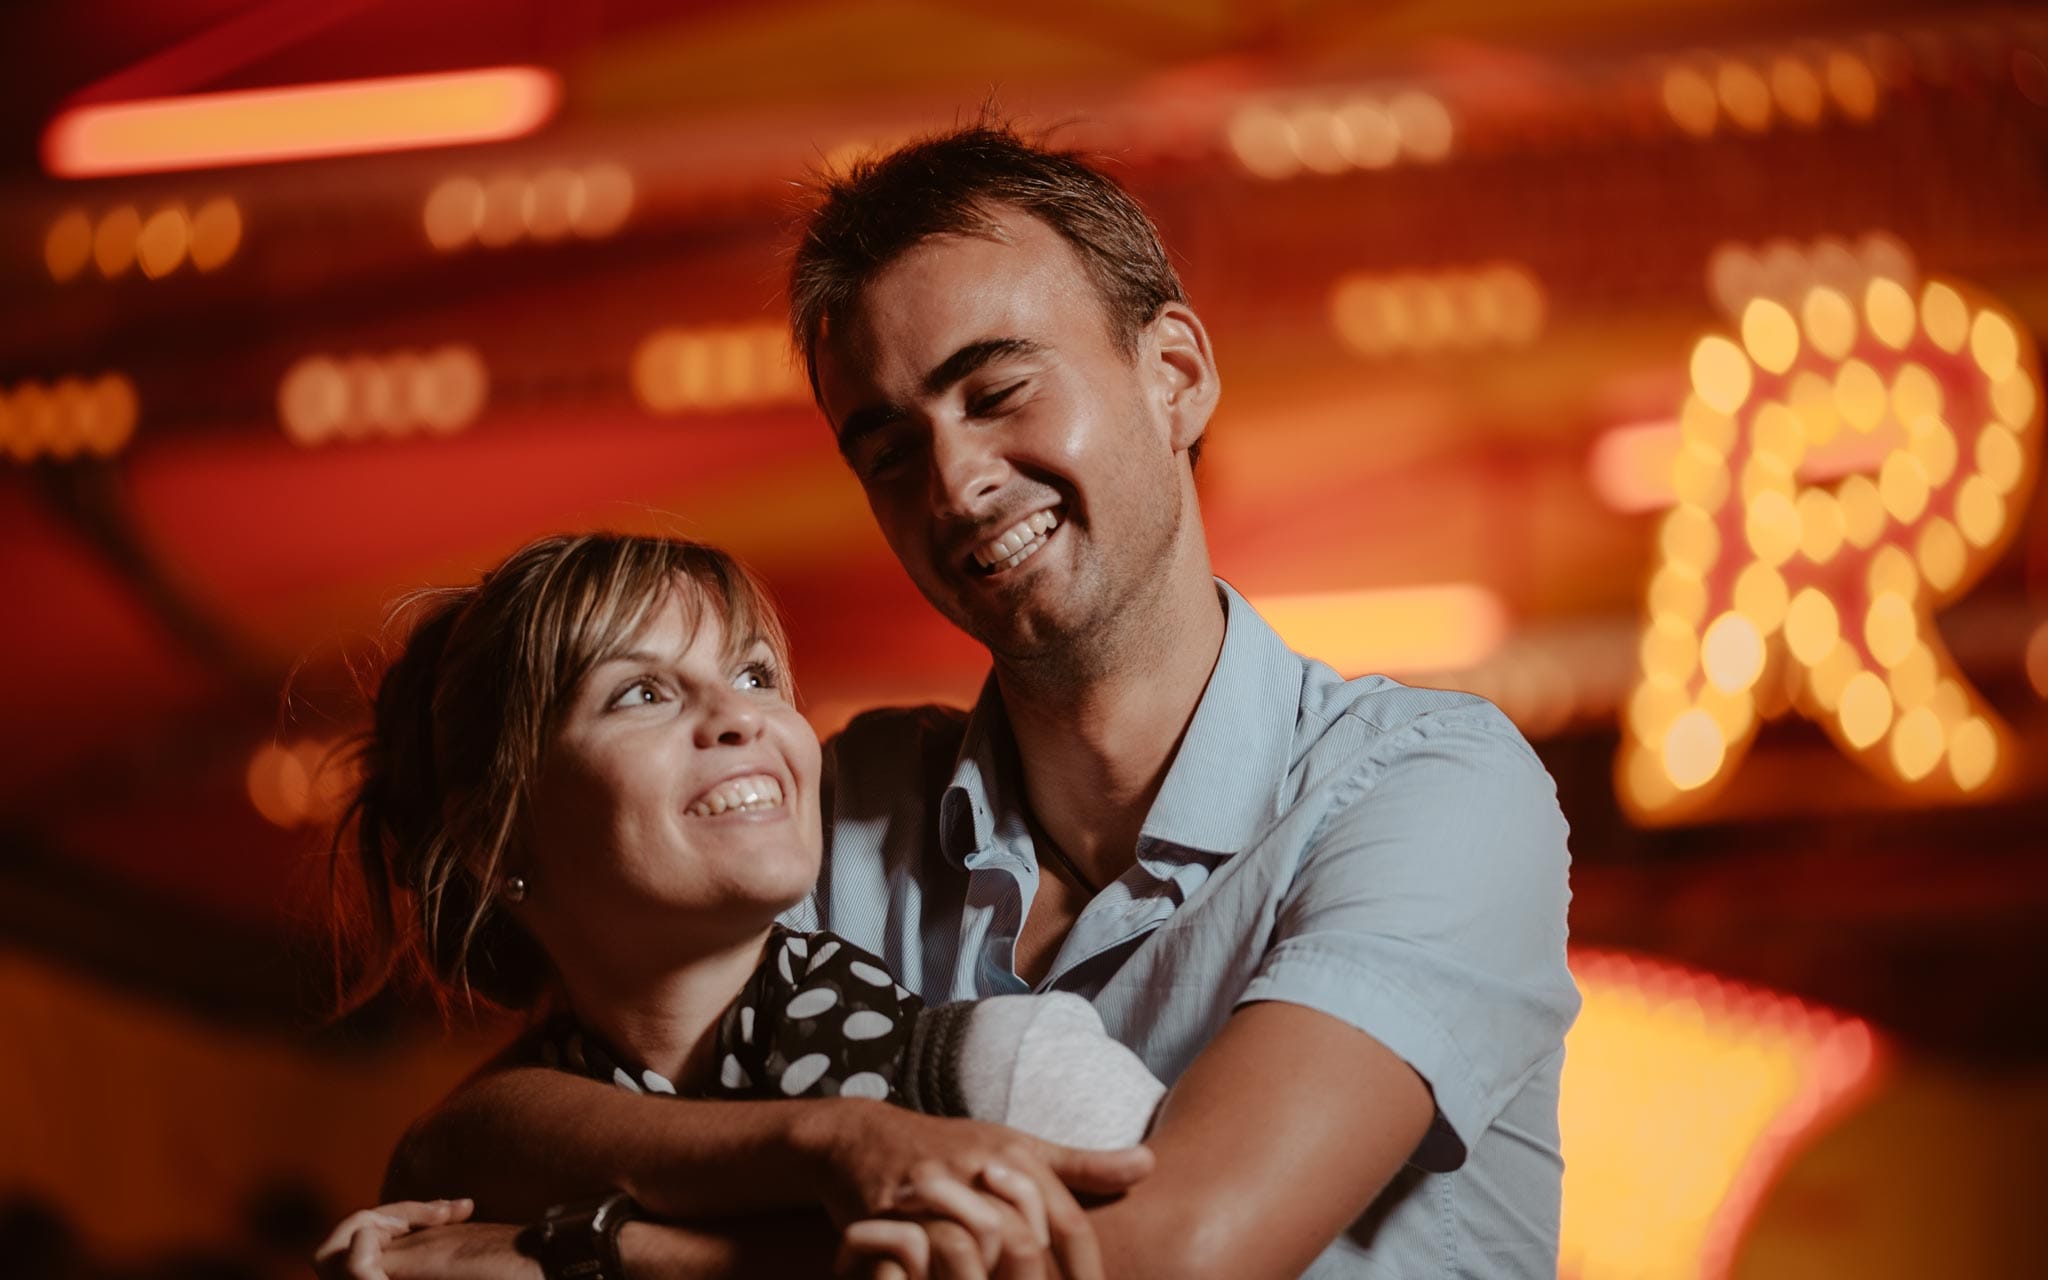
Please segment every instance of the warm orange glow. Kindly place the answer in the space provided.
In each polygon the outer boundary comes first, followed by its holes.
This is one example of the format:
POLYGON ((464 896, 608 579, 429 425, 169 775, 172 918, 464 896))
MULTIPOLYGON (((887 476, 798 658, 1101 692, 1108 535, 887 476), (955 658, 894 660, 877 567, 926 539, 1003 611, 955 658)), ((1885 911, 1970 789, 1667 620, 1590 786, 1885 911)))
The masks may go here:
POLYGON ((1348 676, 1372 673, 1454 672, 1473 667, 1495 652, 1507 637, 1509 623, 1506 608, 1497 595, 1484 587, 1457 583, 1414 587, 1267 596, 1252 600, 1262 614, 1293 649, 1316 655, 1348 676))
POLYGON ((60 282, 68 281, 78 275, 92 258, 94 242, 94 227, 91 219, 82 209, 71 209, 60 215, 51 225, 46 233, 44 252, 45 265, 53 280, 60 282))
POLYGON ((229 197, 217 197, 202 204, 192 216, 189 253, 193 266, 201 272, 209 272, 223 265, 233 257, 240 244, 242 233, 242 219, 238 204, 229 197))
MULTIPOLYGON (((1991 788, 2006 752, 2007 732, 1958 671, 1933 620, 1938 609, 1975 585, 2010 536, 2035 476, 2041 423, 2038 367, 2023 330, 2007 312, 1942 281, 1921 288, 1883 273, 1910 259, 1888 237, 1868 236, 1853 261, 1844 245, 1791 256, 1853 289, 1857 302, 1832 284, 1814 284, 1801 296, 1763 294, 1730 309, 1740 334, 1706 333, 1690 351, 1690 392, 1676 430, 1664 425, 1610 431, 1594 448, 1593 486, 1610 505, 1633 510, 1676 501, 1661 526, 1615 783, 1627 808, 1640 817, 1677 814, 1696 806, 1741 765, 1759 717, 1795 711, 1820 724, 1861 765, 1898 787, 1955 797, 1991 788)), ((1758 264, 1757 289, 1772 269, 1758 264)))
POLYGON ((506 140, 533 132, 553 115, 561 94, 554 73, 534 67, 506 67, 254 90, 243 90, 77 107, 62 113, 47 129, 43 142, 44 166, 56 177, 78 178, 272 162, 506 140))
POLYGON ((1330 321, 1339 340, 1354 353, 1371 359, 1457 347, 1522 346, 1532 342, 1543 330, 1545 303, 1542 287, 1529 270, 1521 264, 1502 262, 1472 268, 1388 276, 1360 273, 1341 276, 1332 288, 1329 306, 1330 321))
POLYGON ((454 175, 435 186, 424 201, 421 221, 431 246, 449 253, 475 244, 487 248, 502 248, 526 239, 545 244, 573 235, 595 239, 616 232, 632 211, 635 187, 631 175, 617 164, 601 163, 578 170, 551 167, 532 177, 509 171, 498 172, 485 181, 469 175, 454 175))
POLYGON ((382 357, 359 355, 340 361, 324 356, 306 357, 291 366, 280 383, 277 402, 280 423, 289 439, 308 447, 340 439, 359 439, 371 434, 401 436, 416 433, 447 434, 472 424, 488 400, 489 374, 480 356, 468 346, 450 344, 422 354, 404 349, 382 357))
POLYGON ((810 393, 791 353, 786 330, 773 324, 659 330, 641 342, 632 360, 633 391, 644 407, 657 414, 709 412, 805 402, 810 393))
POLYGON ((1780 996, 1658 962, 1613 953, 1574 950, 1571 963, 1585 1003, 1568 1039, 1559 1109, 1565 1168, 1559 1270, 1580 1280, 1718 1280, 1728 1274, 1743 1231, 1775 1176, 1798 1146, 1865 1092, 1879 1064, 1878 1043, 1866 1024, 1780 996))
POLYGON ((0 453, 22 463, 44 458, 62 461, 88 454, 104 459, 118 453, 134 435, 140 404, 133 384, 124 374, 107 374, 89 382, 75 377, 62 378, 49 387, 27 380, 10 390, 0 387, 0 453))
POLYGON ((1354 169, 1380 170, 1403 158, 1423 164, 1446 160, 1454 146, 1456 127, 1450 111, 1438 97, 1419 90, 1404 90, 1384 103, 1360 95, 1336 103, 1298 102, 1280 106, 1254 100, 1235 110, 1226 126, 1225 138, 1230 151, 1249 173, 1268 180, 1282 180, 1308 174, 1337 175, 1354 169))

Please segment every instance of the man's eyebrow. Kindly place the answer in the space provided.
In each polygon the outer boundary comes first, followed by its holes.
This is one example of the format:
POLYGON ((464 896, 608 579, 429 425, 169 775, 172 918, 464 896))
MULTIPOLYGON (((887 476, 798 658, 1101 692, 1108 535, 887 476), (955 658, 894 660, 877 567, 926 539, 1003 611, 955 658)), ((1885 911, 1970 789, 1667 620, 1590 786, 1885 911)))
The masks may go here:
POLYGON ((1040 354, 1045 350, 1043 344, 1029 339, 1012 337, 986 340, 962 347, 930 371, 923 380, 923 390, 928 395, 935 395, 949 388, 986 365, 999 359, 1040 354))
MULTIPOLYGON (((981 368, 999 359, 1040 354, 1046 349, 1043 344, 1029 339, 1012 337, 979 341, 960 348, 931 370, 923 380, 921 390, 928 396, 941 393, 981 368)), ((842 455, 851 458, 854 448, 861 438, 902 420, 908 413, 901 405, 879 404, 858 409, 848 414, 838 433, 837 444, 842 455)))

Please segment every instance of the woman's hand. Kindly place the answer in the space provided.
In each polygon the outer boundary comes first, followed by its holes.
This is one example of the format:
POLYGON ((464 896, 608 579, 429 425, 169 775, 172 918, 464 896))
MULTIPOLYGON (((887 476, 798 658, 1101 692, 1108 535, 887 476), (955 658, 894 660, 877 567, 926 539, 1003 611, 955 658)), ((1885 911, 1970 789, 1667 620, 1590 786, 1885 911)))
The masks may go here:
MULTIPOLYGON (((953 1203, 950 1216, 900 1219, 865 1219, 850 1224, 843 1233, 835 1269, 838 1275, 863 1280, 1049 1280, 1057 1273, 1042 1214, 1036 1225, 1014 1205, 990 1195, 974 1206, 953 1203)), ((1099 1263, 1092 1269, 1068 1275, 1068 1280, 1102 1280, 1099 1263)), ((957 1195, 971 1197, 976 1194, 959 1188, 957 1195)))
POLYGON ((473 1202, 467 1199, 427 1201, 400 1201, 353 1213, 341 1221, 314 1255, 314 1267, 323 1280, 390 1280, 384 1265, 384 1253, 391 1242, 421 1229, 465 1222, 474 1209, 473 1202))
MULTIPOLYGON (((828 1165, 827 1208, 841 1224, 877 1219, 946 1220, 965 1230, 982 1256, 997 1259, 1017 1253, 1008 1242, 1019 1224, 1040 1250, 1048 1248, 1062 1275, 1077 1280, 1101 1276, 1102 1265, 1093 1230, 1073 1193, 1118 1194, 1152 1172, 1152 1153, 1143 1146, 1109 1152, 1080 1151, 1039 1140, 1000 1125, 924 1116, 880 1103, 848 1100, 816 1111, 828 1124, 808 1139, 828 1165)), ((906 1250, 917 1248, 902 1230, 864 1227, 861 1239, 906 1250)), ((963 1251, 953 1230, 922 1231, 924 1245, 942 1247, 939 1256, 951 1260, 963 1251)), ((1046 1275, 1013 1258, 1003 1275, 1046 1275)), ((941 1264, 937 1275, 979 1275, 948 1262, 941 1264)))

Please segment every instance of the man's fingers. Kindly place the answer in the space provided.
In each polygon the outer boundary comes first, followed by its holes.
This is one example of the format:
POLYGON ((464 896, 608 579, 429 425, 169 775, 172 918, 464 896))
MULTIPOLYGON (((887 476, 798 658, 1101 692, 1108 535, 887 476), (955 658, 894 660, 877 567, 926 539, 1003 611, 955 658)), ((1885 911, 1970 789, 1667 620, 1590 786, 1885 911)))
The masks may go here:
POLYGON ((1113 1151, 1085 1151, 1046 1143, 1044 1153, 1047 1164, 1066 1186, 1077 1192, 1099 1195, 1118 1194, 1153 1173, 1155 1161, 1150 1148, 1142 1145, 1113 1151))

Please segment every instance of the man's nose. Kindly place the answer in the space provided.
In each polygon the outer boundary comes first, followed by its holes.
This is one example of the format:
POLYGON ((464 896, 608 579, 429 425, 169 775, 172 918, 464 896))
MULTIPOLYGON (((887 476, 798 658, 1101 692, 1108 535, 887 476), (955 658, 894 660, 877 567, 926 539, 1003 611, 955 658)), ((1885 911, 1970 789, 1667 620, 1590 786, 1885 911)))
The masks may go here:
POLYGON ((942 425, 934 431, 931 449, 931 503, 936 514, 976 518, 985 512, 991 497, 1000 489, 1006 464, 988 428, 956 423, 942 425))

